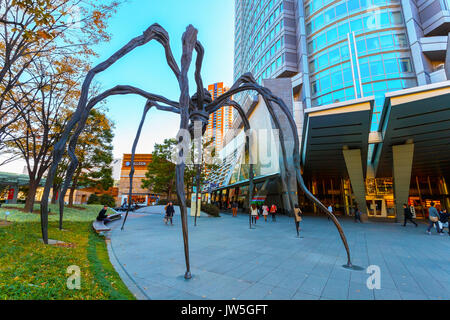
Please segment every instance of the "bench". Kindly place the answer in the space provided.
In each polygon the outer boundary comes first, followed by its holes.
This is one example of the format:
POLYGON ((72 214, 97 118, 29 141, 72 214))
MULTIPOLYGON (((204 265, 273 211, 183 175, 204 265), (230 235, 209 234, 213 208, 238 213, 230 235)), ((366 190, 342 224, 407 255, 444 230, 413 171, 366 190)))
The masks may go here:
POLYGON ((92 226, 94 230, 98 233, 107 231, 111 231, 111 229, 107 227, 106 226, 103 221, 99 221, 95 220, 92 226))

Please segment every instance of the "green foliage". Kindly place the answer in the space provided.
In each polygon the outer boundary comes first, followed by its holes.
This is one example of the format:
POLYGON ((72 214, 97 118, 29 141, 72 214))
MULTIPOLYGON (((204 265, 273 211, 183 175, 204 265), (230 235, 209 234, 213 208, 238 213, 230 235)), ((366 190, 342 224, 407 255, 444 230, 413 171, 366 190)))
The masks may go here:
MULTIPOLYGON (((96 235, 91 228, 92 220, 96 217, 100 206, 86 206, 83 210, 65 209, 71 213, 66 215, 68 221, 65 225, 65 231, 60 231, 57 227, 57 216, 50 225, 49 234, 50 239, 57 239, 67 244, 63 246, 44 245, 41 241, 39 215, 35 214, 36 219, 31 222, 16 222, 6 227, 0 228, 0 300, 93 300, 134 299, 133 295, 127 289, 109 261, 106 245, 104 239, 96 235), (76 265, 80 267, 82 276, 81 283, 81 290, 69 290, 66 284, 68 276, 66 272, 67 266, 76 265), (75 222, 73 218, 78 219, 82 217, 86 220, 75 222)), ((18 216, 27 217, 32 215, 14 211, 10 217, 18 216)), ((7 210, 12 212, 12 207, 7 210)))
POLYGON ((216 206, 212 204, 204 203, 202 203, 201 207, 201 211, 205 212, 210 215, 216 217, 220 217, 220 209, 216 206))
POLYGON ((79 165, 74 178, 74 186, 90 187, 105 191, 113 187, 114 182, 111 164, 113 160, 113 147, 112 143, 114 135, 112 130, 114 126, 112 122, 108 119, 104 113, 96 109, 92 109, 85 128, 79 138, 77 146, 77 156, 79 159, 79 165))
POLYGON ((104 194, 99 197, 100 204, 105 205, 109 207, 110 207, 114 208, 116 205, 115 198, 108 194, 104 194))
POLYGON ((88 199, 87 204, 100 204, 100 197, 95 194, 91 194, 88 199))
POLYGON ((166 193, 169 197, 175 190, 175 172, 176 166, 174 163, 170 162, 172 154, 178 142, 174 139, 166 139, 163 144, 156 144, 152 156, 152 160, 147 167, 146 178, 142 180, 142 188, 150 189, 155 193, 166 193))

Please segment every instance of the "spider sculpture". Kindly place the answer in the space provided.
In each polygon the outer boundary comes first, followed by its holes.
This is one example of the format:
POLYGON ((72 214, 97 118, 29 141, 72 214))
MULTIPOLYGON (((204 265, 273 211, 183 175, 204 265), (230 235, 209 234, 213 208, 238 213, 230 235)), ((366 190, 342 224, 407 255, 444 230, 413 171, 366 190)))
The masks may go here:
MULTIPOLYGON (((210 115, 224 105, 230 105, 234 107, 242 119, 246 131, 251 129, 249 121, 243 108, 236 102, 229 99, 234 95, 246 91, 255 91, 263 98, 275 126, 278 131, 284 167, 288 168, 285 142, 283 132, 280 127, 280 117, 283 113, 288 120, 294 140, 293 155, 297 184, 309 199, 315 203, 322 211, 332 219, 339 232, 347 254, 347 267, 352 268, 349 249, 346 238, 338 221, 327 209, 306 187, 301 174, 300 165, 299 142, 297 128, 289 109, 281 99, 273 95, 270 90, 259 85, 250 73, 245 74, 239 78, 229 91, 212 101, 210 94, 203 86, 201 72, 204 50, 197 38, 198 31, 191 25, 188 26, 182 38, 181 70, 174 58, 170 46, 168 33, 158 24, 153 24, 140 36, 136 37, 109 58, 89 71, 84 81, 78 106, 53 151, 53 162, 48 174, 41 204, 41 224, 44 242, 48 243, 48 198, 57 167, 64 153, 67 142, 70 138, 67 152, 71 159, 70 165, 67 170, 65 183, 59 197, 60 211, 60 229, 64 206, 64 196, 70 186, 78 161, 75 155, 75 150, 79 136, 85 126, 90 110, 98 103, 110 96, 134 94, 145 97, 147 101, 132 149, 132 166, 130 174, 130 190, 129 199, 131 199, 134 170, 134 158, 137 145, 147 113, 152 108, 177 113, 181 116, 180 130, 186 130, 193 134, 195 130, 200 130, 204 133, 210 115), (119 85, 96 96, 88 101, 88 94, 94 76, 112 66, 117 60, 123 57, 139 46, 143 46, 152 40, 157 40, 164 48, 167 62, 178 81, 181 93, 178 101, 173 101, 132 86, 119 85), (194 49, 196 53, 195 72, 195 79, 197 91, 193 98, 189 96, 188 70, 192 62, 194 49), (275 113, 274 104, 279 106, 275 113)), ((176 166, 176 183, 177 195, 180 205, 186 267, 185 279, 191 278, 190 268, 187 217, 184 180, 185 162, 181 160, 176 166)), ((254 177, 253 166, 250 164, 249 176, 250 190, 249 201, 253 198, 254 177)), ((291 209, 294 203, 291 193, 287 193, 286 179, 281 178, 283 191, 288 194, 291 209)), ((199 189, 199 165, 197 165, 197 193, 199 189)), ((185 159, 184 151, 179 150, 179 159, 185 159)), ((249 139, 247 135, 245 150, 249 151, 249 139)), ((178 142, 183 144, 183 136, 179 135, 178 142)), ((125 224, 131 201, 130 200, 124 223, 125 224)), ((289 171, 285 176, 289 179, 289 171)))

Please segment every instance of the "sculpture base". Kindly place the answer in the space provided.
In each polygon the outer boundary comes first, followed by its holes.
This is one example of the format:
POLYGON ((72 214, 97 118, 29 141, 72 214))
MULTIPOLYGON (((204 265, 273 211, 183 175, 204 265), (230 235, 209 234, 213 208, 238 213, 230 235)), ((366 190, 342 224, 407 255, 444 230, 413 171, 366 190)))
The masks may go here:
POLYGON ((186 272, 184 276, 184 279, 188 280, 192 278, 192 276, 190 272, 186 272))
POLYGON ((364 268, 362 268, 362 267, 351 264, 346 264, 342 266, 343 268, 351 270, 360 271, 364 270, 364 268))

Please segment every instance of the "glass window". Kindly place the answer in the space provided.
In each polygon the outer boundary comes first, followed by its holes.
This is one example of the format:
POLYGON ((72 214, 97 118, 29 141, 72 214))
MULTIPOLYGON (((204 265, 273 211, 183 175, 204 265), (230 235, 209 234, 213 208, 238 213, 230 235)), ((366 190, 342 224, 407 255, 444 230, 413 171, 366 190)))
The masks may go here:
POLYGON ((377 61, 375 62, 371 62, 370 64, 370 68, 372 77, 375 76, 380 75, 384 73, 383 66, 382 62, 381 61, 377 61))
POLYGON ((346 100, 345 99, 345 95, 344 90, 339 90, 341 91, 334 92, 333 95, 333 101, 334 103, 342 101, 346 100))
POLYGON ((321 28, 324 23, 324 18, 323 14, 319 14, 321 15, 318 15, 314 21, 314 30, 319 30, 317 29, 321 28))
POLYGON ((374 92, 378 92, 381 91, 385 92, 387 90, 386 86, 386 82, 384 81, 380 81, 382 82, 374 82, 373 84, 373 88, 374 92))
POLYGON ((341 25, 338 28, 339 33, 339 37, 340 39, 346 37, 349 32, 349 24, 347 23, 345 23, 341 25))
POLYGON ((382 14, 381 12, 380 18, 380 22, 381 26, 386 26, 390 24, 389 19, 388 13, 387 12, 383 12, 382 14))
POLYGON ((327 32, 327 42, 330 43, 336 40, 337 38, 337 29, 335 28, 332 29, 327 32))
POLYGON ((402 84, 401 80, 390 80, 389 82, 388 80, 388 85, 389 91, 393 91, 402 89, 402 84))
POLYGON ((331 81, 333 88, 341 88, 343 85, 342 73, 343 72, 339 71, 334 73, 331 75, 331 81))
POLYGON ((356 46, 357 44, 357 51, 360 55, 361 54, 366 52, 366 46, 364 38, 362 39, 357 41, 356 46))
POLYGON ((372 84, 370 83, 368 84, 363 84, 363 92, 364 96, 368 96, 372 94, 373 90, 372 89, 372 84))
POLYGON ((391 23, 394 24, 401 24, 403 20, 402 21, 402 16, 400 12, 390 12, 391 18, 391 23))
POLYGON ((324 33, 322 34, 316 38, 317 44, 317 49, 324 47, 326 44, 326 33, 324 33))
POLYGON ((359 0, 349 0, 348 3, 348 10, 349 12, 359 9, 359 0))
POLYGON ((399 72, 399 68, 397 63, 397 59, 386 59, 385 61, 384 59, 384 63, 385 69, 387 74, 393 73, 397 73, 399 72))
POLYGON ((337 6, 336 7, 336 17, 338 17, 347 13, 347 11, 346 2, 345 2, 337 6))
POLYGON ((394 35, 395 39, 396 45, 401 47, 405 47, 407 46, 407 42, 405 34, 394 35))
POLYGON ((400 62, 400 66, 401 72, 412 72, 412 68, 410 59, 408 58, 401 58, 399 62, 400 62))
POLYGON ((306 25, 306 30, 307 34, 311 34, 312 30, 311 26, 311 22, 306 25))
POLYGON ((320 84, 320 87, 322 91, 326 91, 325 90, 330 88, 331 86, 330 76, 326 76, 324 77, 319 80, 320 84))
POLYGON ((354 91, 354 87, 350 87, 350 88, 345 89, 345 94, 347 99, 353 99, 355 98, 354 91))
POLYGON ((345 45, 340 48, 341 52, 341 55, 343 59, 349 56, 349 50, 347 45, 345 45))
POLYGON ((324 54, 322 55, 317 59, 318 63, 318 68, 321 69, 328 65, 328 54, 324 54))
POLYGON ((324 17, 325 23, 326 23, 330 22, 333 18, 334 20, 335 14, 335 9, 333 8, 328 10, 324 13, 324 17))
POLYGON ((344 82, 346 84, 353 83, 353 77, 352 72, 350 68, 346 68, 346 70, 345 68, 343 72, 344 82))
POLYGON ((336 49, 335 49, 329 52, 329 57, 331 65, 332 64, 338 62, 340 59, 339 48, 338 48, 336 49))
POLYGON ((318 83, 316 82, 312 82, 311 86, 312 90, 312 94, 315 95, 318 91, 318 83))
POLYGON ((363 28, 362 20, 361 19, 357 19, 350 22, 350 27, 351 31, 355 31, 354 32, 362 30, 363 28))
POLYGON ((380 48, 379 41, 378 37, 373 37, 375 38, 368 38, 367 41, 367 50, 369 51, 374 50, 378 50, 380 48))
POLYGON ((394 45, 394 41, 393 40, 392 35, 387 35, 383 36, 380 36, 380 44, 382 48, 386 48, 391 47, 394 45))
POLYGON ((361 76, 362 79, 366 78, 370 78, 370 74, 369 65, 368 63, 362 63, 364 64, 360 64, 360 68, 361 76))
POLYGON ((314 73, 316 68, 315 67, 315 61, 317 60, 313 60, 309 62, 309 69, 310 73, 314 73))

